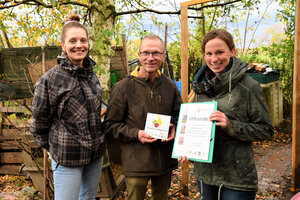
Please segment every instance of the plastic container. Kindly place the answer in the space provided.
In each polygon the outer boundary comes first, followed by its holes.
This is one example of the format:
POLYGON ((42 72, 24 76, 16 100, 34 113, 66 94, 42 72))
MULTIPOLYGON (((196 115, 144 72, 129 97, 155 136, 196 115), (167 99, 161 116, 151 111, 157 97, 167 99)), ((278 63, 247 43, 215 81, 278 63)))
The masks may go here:
POLYGON ((247 75, 251 77, 259 83, 262 84, 266 84, 271 82, 278 81, 279 79, 279 73, 275 72, 268 72, 264 73, 244 73, 247 75))
POLYGON ((110 80, 111 88, 116 82, 117 84, 119 74, 120 73, 116 70, 111 70, 110 73, 110 80))

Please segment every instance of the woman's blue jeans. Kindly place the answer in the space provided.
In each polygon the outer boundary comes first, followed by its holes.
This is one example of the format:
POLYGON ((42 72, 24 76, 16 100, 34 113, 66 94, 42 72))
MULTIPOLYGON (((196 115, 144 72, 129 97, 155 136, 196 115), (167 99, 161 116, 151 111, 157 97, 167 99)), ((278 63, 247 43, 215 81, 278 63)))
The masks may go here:
POLYGON ((220 200, 255 200, 256 192, 250 191, 241 191, 229 189, 222 187, 215 186, 202 183, 201 185, 201 182, 197 180, 198 187, 201 194, 203 198, 203 200, 218 200, 219 198, 219 188, 220 190, 220 200))
POLYGON ((102 168, 103 161, 103 157, 102 157, 87 165, 80 167, 68 167, 62 166, 58 164, 52 159, 52 166, 54 186, 54 192, 55 200, 95 200, 99 184, 102 168))

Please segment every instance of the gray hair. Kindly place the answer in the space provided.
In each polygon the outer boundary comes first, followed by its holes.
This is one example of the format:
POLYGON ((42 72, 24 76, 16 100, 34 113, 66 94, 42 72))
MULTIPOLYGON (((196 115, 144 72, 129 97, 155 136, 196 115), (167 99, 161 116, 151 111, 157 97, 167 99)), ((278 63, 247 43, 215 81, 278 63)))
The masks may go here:
POLYGON ((164 43, 162 39, 158 36, 154 34, 151 34, 144 36, 141 40, 139 48, 139 52, 143 41, 146 39, 151 39, 152 40, 157 39, 161 41, 163 49, 164 52, 165 50, 164 43))

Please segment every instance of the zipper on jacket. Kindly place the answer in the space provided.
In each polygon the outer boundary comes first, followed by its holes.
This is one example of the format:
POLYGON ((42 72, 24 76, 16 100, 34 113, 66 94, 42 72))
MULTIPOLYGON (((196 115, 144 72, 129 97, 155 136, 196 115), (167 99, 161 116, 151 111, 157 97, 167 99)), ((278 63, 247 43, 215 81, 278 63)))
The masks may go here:
POLYGON ((150 96, 152 107, 152 112, 154 113, 155 112, 154 107, 154 102, 153 98, 154 94, 151 88, 150 90, 150 96))

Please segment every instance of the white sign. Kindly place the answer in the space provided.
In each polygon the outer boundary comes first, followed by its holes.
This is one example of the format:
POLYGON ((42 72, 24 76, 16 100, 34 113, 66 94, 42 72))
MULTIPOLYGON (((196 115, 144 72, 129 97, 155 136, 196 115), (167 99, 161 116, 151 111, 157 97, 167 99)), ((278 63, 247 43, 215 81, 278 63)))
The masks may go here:
POLYGON ((154 138, 162 139, 165 140, 168 138, 169 128, 171 117, 171 116, 164 115, 151 113, 148 113, 147 116, 145 127, 145 133, 150 135, 154 138))
POLYGON ((191 160, 202 162, 207 162, 211 163, 212 161, 214 141, 215 128, 215 124, 208 119, 211 113, 217 109, 217 102, 213 101, 213 102, 186 103, 181 105, 174 144, 172 158, 177 158, 180 156, 185 156, 191 160))

